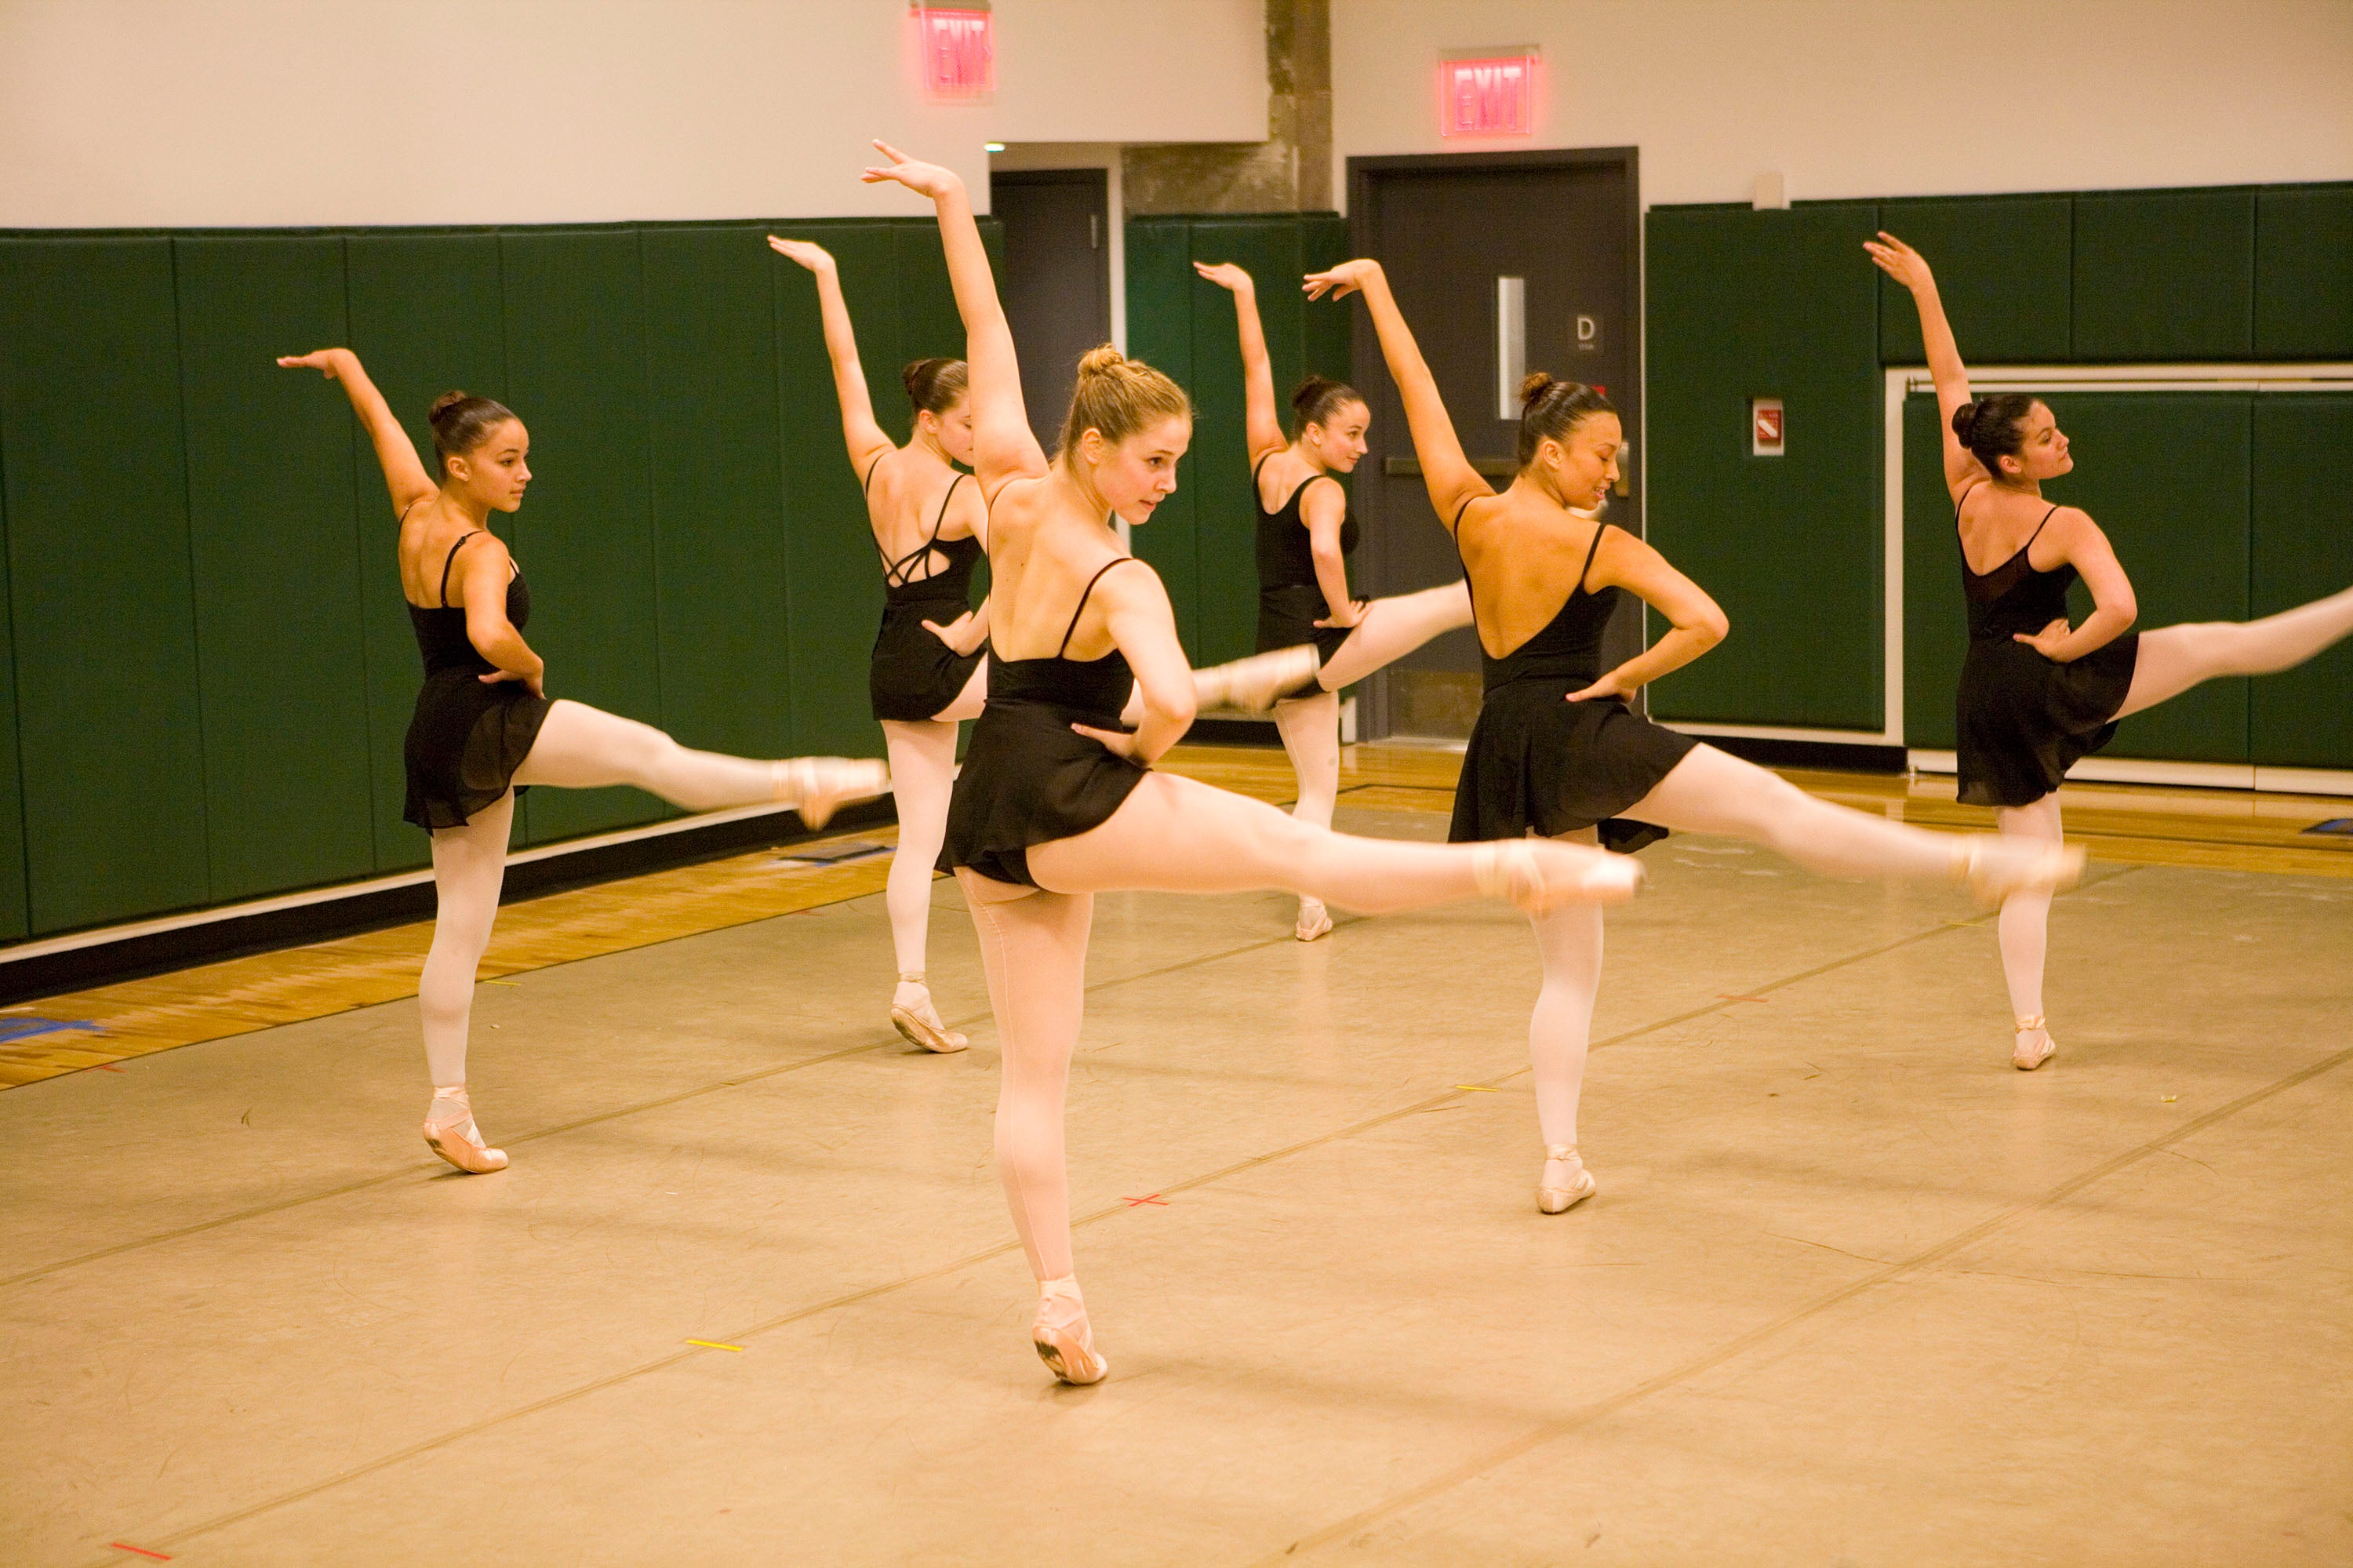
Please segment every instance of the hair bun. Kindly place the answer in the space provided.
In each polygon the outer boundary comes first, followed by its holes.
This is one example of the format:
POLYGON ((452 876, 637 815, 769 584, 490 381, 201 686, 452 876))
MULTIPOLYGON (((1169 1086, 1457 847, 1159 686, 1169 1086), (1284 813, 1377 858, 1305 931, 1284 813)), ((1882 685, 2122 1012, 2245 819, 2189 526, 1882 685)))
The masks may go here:
POLYGON ((1524 416, 1552 388, 1560 384, 1556 377, 1546 372, 1537 371, 1526 375, 1520 384, 1519 392, 1524 416))
POLYGON ((1982 399, 1973 399, 1966 402, 1955 410, 1951 420, 1953 431, 1963 447, 1970 447, 1984 404, 1982 399))
POLYGON ((436 397, 429 407, 427 413, 428 421, 437 421, 447 412, 458 405, 466 401, 470 395, 462 390, 453 389, 436 397))
POLYGON ((1106 344, 1088 351, 1078 362, 1077 374, 1082 378, 1109 374, 1128 363, 1126 356, 1115 346, 1106 344))
POLYGON ((1319 374, 1310 374, 1299 383, 1291 397, 1290 401, 1294 409, 1303 413, 1312 408, 1328 392, 1341 385, 1319 374))

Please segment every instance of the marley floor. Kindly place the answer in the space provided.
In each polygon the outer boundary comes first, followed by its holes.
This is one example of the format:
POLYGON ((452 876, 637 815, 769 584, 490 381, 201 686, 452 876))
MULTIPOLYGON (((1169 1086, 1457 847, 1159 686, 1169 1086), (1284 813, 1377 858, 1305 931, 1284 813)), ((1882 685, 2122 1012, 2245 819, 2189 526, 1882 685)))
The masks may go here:
MULTIPOLYGON (((1102 898, 1069 1125, 1080 1271, 1113 1376, 1089 1391, 1055 1386, 1026 1346, 1032 1291, 992 1172, 996 1045, 961 901, 935 883, 932 977, 972 1051, 937 1058, 907 1049, 881 1020, 892 969, 877 858, 816 870, 761 854, 511 906, 477 999, 472 1084, 510 1171, 460 1178, 423 1149, 412 927, 81 993, 0 1014, 67 1025, 10 1041, 0 1141, 0 1561, 14 1563, 2337 1563, 2353 1553, 2353 852, 2299 832, 2344 803, 2071 786, 2069 821, 2096 859, 2052 918, 2053 1064, 2015 1074, 1989 923, 1947 889, 1821 882, 1745 844, 1681 836, 1646 852, 1651 890, 1613 913, 1581 1130, 1601 1193, 1567 1216, 1542 1217, 1524 1032, 1537 970, 1524 921, 1493 905, 1365 921, 1303 948, 1282 896, 1102 898)), ((1440 837, 1451 756, 1368 746, 1352 752, 1340 825, 1389 836, 1440 837)), ((1820 793, 1938 826, 1975 822, 1945 781, 1797 776, 1820 793)), ((1280 757, 1201 749, 1186 768, 1280 799, 1280 757)))

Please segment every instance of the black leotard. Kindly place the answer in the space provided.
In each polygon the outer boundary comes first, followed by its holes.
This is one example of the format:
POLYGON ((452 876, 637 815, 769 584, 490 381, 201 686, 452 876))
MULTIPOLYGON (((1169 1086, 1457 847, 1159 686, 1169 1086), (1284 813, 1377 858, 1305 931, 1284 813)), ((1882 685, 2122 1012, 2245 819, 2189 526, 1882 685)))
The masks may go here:
POLYGON ((1131 667, 1116 650, 1091 662, 1063 657, 1092 588, 1106 572, 1134 557, 1121 557, 1104 565, 1086 584, 1055 656, 1016 661, 994 660, 989 667, 987 699, 954 789, 940 870, 966 866, 997 881, 1036 886, 1026 856, 1030 847, 1082 833, 1110 819, 1148 770, 1071 729, 1073 723, 1116 731, 1134 682, 1131 667))
MULTIPOLYGON (((1276 511, 1269 512, 1263 506, 1258 478, 1271 454, 1261 460, 1251 474, 1251 495, 1256 519, 1256 564, 1261 585, 1255 651, 1261 652, 1313 642, 1324 661, 1348 638, 1351 629, 1314 625, 1332 612, 1316 575, 1310 535, 1300 508, 1303 494, 1311 485, 1332 476, 1319 473, 1300 483, 1276 511)), ((1360 539, 1360 526, 1353 516, 1345 514, 1338 542, 1344 556, 1353 554, 1360 539)))
POLYGON ((944 496, 929 538, 895 562, 883 554, 886 601, 870 663, 870 700, 875 719, 912 722, 933 719, 960 697, 986 651, 959 655, 922 624, 926 619, 945 627, 969 609, 970 579, 985 551, 977 537, 942 541, 938 534, 955 489, 967 475, 958 472, 944 496), (946 563, 924 577, 910 575, 935 553, 946 563))
MULTIPOLYGON (((446 587, 458 551, 483 530, 470 530, 456 540, 445 560, 437 607, 407 606, 426 673, 404 745, 406 780, 405 820, 428 831, 462 825, 502 797, 534 742, 551 704, 521 681, 483 682, 479 678, 496 670, 470 642, 463 608, 448 606, 446 587)), ((506 591, 506 617, 519 631, 529 622, 530 596, 519 568, 510 577, 506 591)))
POLYGON ((1588 593, 1585 582, 1607 524, 1599 525, 1577 584, 1552 621, 1509 653, 1499 657, 1482 652, 1484 696, 1461 768, 1449 837, 1454 842, 1519 837, 1531 830, 1546 838, 1599 824, 1604 844, 1629 853, 1665 835, 1663 828, 1617 817, 1647 795, 1697 742, 1635 715, 1623 699, 1565 701, 1567 694, 1589 686, 1602 673, 1600 648, 1604 630, 1624 590, 1614 587, 1588 593))
POLYGON ((2052 505, 2026 544, 1999 567, 1980 576, 1968 567, 1965 549, 1961 562, 1970 638, 1956 695, 1959 800, 1980 806, 2022 807, 2056 789, 2071 765, 2110 743, 2137 665, 2137 635, 2130 632, 2072 662, 2057 663, 2014 636, 2035 633, 2067 613, 2067 590, 2078 575, 2071 563, 2047 572, 2032 569, 2028 552, 2058 506, 2052 505))

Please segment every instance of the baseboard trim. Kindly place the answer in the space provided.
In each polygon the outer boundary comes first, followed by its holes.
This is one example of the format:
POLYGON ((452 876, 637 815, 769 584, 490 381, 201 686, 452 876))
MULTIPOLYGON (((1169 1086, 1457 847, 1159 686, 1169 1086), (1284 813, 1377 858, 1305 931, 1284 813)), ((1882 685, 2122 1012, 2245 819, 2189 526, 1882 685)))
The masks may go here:
MULTIPOLYGON (((420 871, 22 943, 0 950, 0 1004, 168 972, 195 964, 306 945, 433 917, 437 904, 430 873, 420 871)), ((670 820, 639 828, 525 849, 510 855, 501 896, 503 904, 814 838, 795 811, 781 807, 755 807, 670 820)), ((828 826, 828 834, 895 823, 894 802, 887 797, 842 808, 828 826)))

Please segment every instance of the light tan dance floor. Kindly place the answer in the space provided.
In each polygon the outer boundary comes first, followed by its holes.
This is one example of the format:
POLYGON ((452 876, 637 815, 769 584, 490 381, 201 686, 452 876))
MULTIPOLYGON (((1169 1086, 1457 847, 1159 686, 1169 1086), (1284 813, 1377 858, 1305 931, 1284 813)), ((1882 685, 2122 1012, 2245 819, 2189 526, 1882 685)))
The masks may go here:
MULTIPOLYGON (((1651 891, 1612 915, 1581 1137, 1600 1195, 1563 1217, 1541 1216, 1525 1026, 1537 969, 1524 921, 1494 905, 1356 920, 1303 948, 1283 896, 1102 898, 1069 1124, 1079 1267, 1112 1378, 1087 1391, 1055 1386, 1026 1343, 1033 1297, 989 1160, 997 1045, 960 898, 934 884, 934 986, 974 1049, 934 1058, 903 1046, 881 1018, 892 968, 876 860, 812 871, 762 854, 510 907, 477 1001, 472 1079, 484 1125, 515 1164, 487 1179, 451 1173, 424 1149, 413 927, 11 1009, 95 1026, 13 1044, 0 1116, 0 1563, 2347 1563, 2353 1537, 2353 851, 2296 832, 2346 803, 2071 787, 2066 806, 2096 859, 2052 917, 2051 1065, 2016 1074, 1990 923, 1955 892, 1819 881, 1748 845, 1680 835, 1647 852, 1651 891)), ((1449 756, 1362 747, 1344 781, 1344 829, 1439 838, 1449 756)), ((1799 776, 1822 793, 1942 826, 1973 820, 1936 781, 1799 776)), ((1280 756, 1200 750, 1185 767, 1281 798, 1280 756)))

